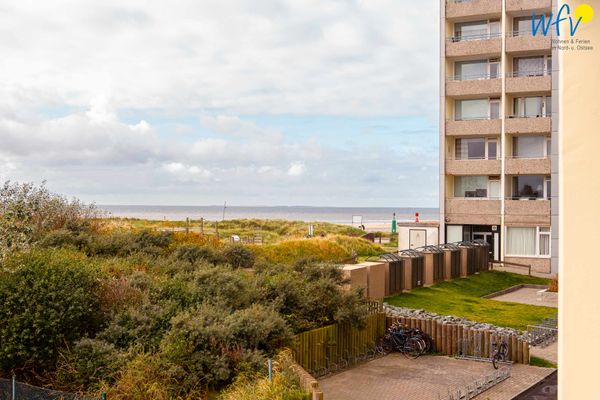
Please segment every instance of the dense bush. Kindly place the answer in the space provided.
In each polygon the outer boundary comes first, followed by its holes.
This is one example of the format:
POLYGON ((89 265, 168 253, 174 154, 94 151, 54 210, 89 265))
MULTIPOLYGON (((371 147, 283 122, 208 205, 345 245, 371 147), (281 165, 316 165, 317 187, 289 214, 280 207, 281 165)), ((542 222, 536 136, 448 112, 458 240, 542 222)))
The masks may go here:
POLYGON ((86 205, 77 200, 70 201, 63 197, 49 192, 44 185, 38 186, 29 183, 23 184, 5 182, 0 188, 0 259, 6 257, 10 252, 28 248, 34 243, 40 240, 50 231, 65 228, 82 230, 85 226, 86 231, 92 228, 92 221, 99 216, 98 210, 92 205, 86 205))
POLYGON ((291 333, 285 322, 277 312, 259 305, 229 313, 217 306, 202 305, 200 307, 182 312, 172 320, 172 326, 161 344, 161 352, 168 361, 185 371, 181 385, 198 390, 197 383, 202 382, 211 387, 219 386, 231 380, 235 370, 253 371, 261 367, 265 360, 262 354, 272 354, 279 348, 290 343, 291 333))
POLYGON ((186 261, 190 263, 190 264, 194 264, 200 261, 203 261, 211 263, 216 264, 223 261, 223 257, 219 254, 212 248, 207 246, 203 246, 191 245, 184 244, 184 245, 179 246, 174 250, 173 255, 174 258, 181 261, 186 261))
POLYGON ((363 326, 365 322, 366 310, 363 300, 364 296, 362 290, 358 289, 344 291, 340 288, 346 283, 341 270, 338 266, 313 262, 309 260, 305 260, 292 267, 285 266, 261 268, 257 274, 258 285, 262 294, 262 303, 273 304, 295 332, 299 332, 312 329, 335 322, 349 322, 357 326, 363 326))
POLYGON ((297 374, 291 368, 293 361, 290 351, 286 350, 277 355, 273 364, 273 380, 269 381, 267 376, 263 374, 241 374, 236 379, 219 397, 220 400, 302 400, 310 398, 310 394, 302 390, 299 386, 299 380, 297 374))
POLYGON ((226 262, 235 268, 249 268, 253 266, 255 261, 254 253, 245 246, 237 244, 226 246, 226 248, 221 251, 226 262))
POLYGON ((140 252, 155 256, 161 255, 172 242, 172 234, 168 232, 164 232, 156 233, 148 231, 135 232, 121 232, 117 231, 106 234, 97 235, 89 242, 88 251, 89 255, 110 256, 125 256, 140 252))
POLYGON ((124 365, 126 361, 126 354, 120 352, 111 344, 101 340, 89 339, 82 339, 69 349, 62 354, 58 364, 55 382, 57 386, 64 390, 75 392, 91 391, 99 389, 102 383, 113 383, 119 371, 124 365))
POLYGON ((91 240, 90 235, 86 232, 74 231, 67 229, 60 229, 48 233, 40 242, 41 247, 54 247, 58 248, 63 247, 72 247, 77 249, 84 250, 88 248, 91 240))
POLYGON ((64 252, 46 250, 33 252, 11 260, 6 265, 13 271, 4 273, 0 280, 0 349, 0 368, 5 372, 15 369, 46 368, 54 364, 60 347, 96 330, 100 322, 97 274, 90 270, 81 257, 76 257, 64 252))

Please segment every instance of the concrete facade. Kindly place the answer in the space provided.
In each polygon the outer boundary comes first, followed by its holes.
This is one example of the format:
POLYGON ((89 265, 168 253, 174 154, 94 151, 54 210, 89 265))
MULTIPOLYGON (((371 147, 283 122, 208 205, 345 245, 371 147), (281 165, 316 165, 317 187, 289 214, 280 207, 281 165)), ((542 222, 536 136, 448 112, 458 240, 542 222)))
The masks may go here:
POLYGON ((492 245, 494 260, 531 264, 537 273, 557 274, 558 245, 557 241, 558 223, 558 159, 556 130, 559 96, 557 79, 558 61, 551 47, 552 33, 533 35, 524 30, 522 18, 529 18, 534 14, 549 14, 557 7, 549 0, 440 0, 440 58, 440 242, 446 242, 446 234, 455 240, 485 240, 492 245), (464 100, 486 100, 490 103, 488 114, 466 120, 456 120, 454 107, 464 100), (529 235, 532 231, 512 229, 508 227, 536 228, 535 257, 530 256, 531 249, 522 250, 523 255, 507 255, 508 235, 513 238, 512 245, 520 240, 519 234, 529 235), (461 80, 455 76, 456 62, 472 61, 488 67, 488 73, 478 77, 467 77, 461 80), (518 142, 520 149, 528 143, 524 136, 546 136, 547 148, 516 158, 518 142), (485 139, 485 155, 475 146, 477 156, 466 160, 457 158, 459 137, 462 151, 471 138, 485 139), (461 23, 472 22, 486 27, 477 30, 483 34, 469 37, 460 33, 461 23), (541 70, 517 70, 518 66, 529 65, 530 61, 520 62, 519 57, 540 57, 541 70), (529 96, 541 104, 538 116, 529 108, 524 114, 523 105, 529 96), (457 181, 455 177, 469 177, 457 181), (542 176, 543 188, 539 184, 542 176), (519 135, 518 141, 512 139, 519 135), (534 195, 537 199, 529 200, 534 195))

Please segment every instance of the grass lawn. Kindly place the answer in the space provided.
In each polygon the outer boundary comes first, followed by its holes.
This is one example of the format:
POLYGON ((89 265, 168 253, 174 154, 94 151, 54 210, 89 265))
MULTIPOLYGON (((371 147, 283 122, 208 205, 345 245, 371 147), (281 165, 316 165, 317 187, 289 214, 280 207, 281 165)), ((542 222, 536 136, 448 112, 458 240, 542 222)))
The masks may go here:
POLYGON ((439 314, 463 317, 474 321, 489 323, 499 326, 510 327, 522 330, 543 318, 555 317, 558 312, 555 308, 497 301, 480 297, 519 284, 549 284, 547 279, 526 276, 496 271, 490 271, 479 274, 440 283, 427 288, 421 288, 396 296, 386 298, 386 302, 392 305, 425 310, 439 314))

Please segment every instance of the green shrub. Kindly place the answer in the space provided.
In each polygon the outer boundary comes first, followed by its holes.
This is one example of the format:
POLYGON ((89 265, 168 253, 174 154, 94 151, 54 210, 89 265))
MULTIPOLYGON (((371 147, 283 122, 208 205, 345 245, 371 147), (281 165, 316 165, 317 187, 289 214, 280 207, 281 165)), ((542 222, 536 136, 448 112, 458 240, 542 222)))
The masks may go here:
POLYGON ((91 221, 99 216, 98 210, 92 205, 86 205, 75 199, 70 201, 63 197, 49 192, 45 185, 35 186, 30 183, 19 184, 6 181, 0 188, 0 260, 8 256, 11 251, 17 251, 29 248, 33 244, 42 239, 48 232, 64 228, 78 226, 93 229, 91 221))
POLYGON ((68 229, 59 229, 61 230, 56 230, 49 233, 40 241, 40 246, 45 247, 53 247, 57 248, 62 247, 72 247, 78 249, 86 249, 89 245, 91 238, 86 232, 75 232, 68 229))
POLYGON ((290 350, 285 350, 278 354, 275 358, 273 365, 273 380, 269 381, 267 377, 263 374, 255 373, 242 373, 238 375, 233 383, 225 390, 221 394, 219 400, 299 400, 310 399, 310 394, 302 390, 299 385, 299 379, 296 373, 291 367, 293 360, 290 350))
POLYGON ((13 266, 14 270, 4 275, 0 281, 0 341, 0 367, 4 372, 15 369, 44 368, 53 365, 61 347, 76 340, 85 335, 96 331, 100 322, 100 311, 97 293, 98 289, 97 275, 86 266, 85 260, 71 256, 67 253, 47 250, 33 252, 11 260, 9 264, 13 266))
POLYGON ((156 351, 164 335, 168 330, 170 326, 170 321, 181 308, 175 303, 168 301, 164 301, 156 304, 146 303, 138 307, 130 307, 114 315, 107 325, 97 336, 97 337, 110 343, 120 349, 125 350, 134 345, 146 351, 156 351))
POLYGON ((192 264, 194 264, 200 261, 203 261, 216 264, 223 259, 210 247, 206 246, 182 245, 177 247, 173 253, 173 257, 178 260, 182 261, 186 261, 192 264))
POLYGON ((344 290, 343 286, 346 282, 339 267, 334 265, 312 262, 307 260, 298 263, 293 267, 288 266, 262 269, 256 274, 257 284, 261 289, 261 302, 265 304, 272 304, 291 326, 294 332, 301 332, 336 322, 349 322, 359 327, 364 325, 367 312, 363 300, 364 296, 361 290, 344 290))
POLYGON ((75 344, 72 348, 62 354, 57 367, 55 384, 63 390, 74 392, 94 391, 98 389, 102 383, 114 383, 118 372, 124 365, 126 361, 126 354, 118 351, 113 345, 101 340, 91 339, 82 339, 75 344))
POLYGON ((230 265, 235 268, 250 268, 254 265, 255 259, 254 253, 245 246, 244 245, 234 244, 235 245, 230 245, 223 249, 222 254, 225 261, 230 265))
POLYGON ((172 327, 161 342, 161 354, 170 363, 179 367, 183 372, 179 383, 184 387, 194 388, 197 382, 204 382, 213 387, 218 387, 232 379, 234 371, 244 370, 246 372, 254 371, 264 363, 263 353, 272 354, 281 346, 289 344, 291 339, 291 332, 277 312, 260 305, 255 305, 247 309, 228 313, 226 309, 210 305, 203 305, 195 309, 182 312, 171 321, 172 327))

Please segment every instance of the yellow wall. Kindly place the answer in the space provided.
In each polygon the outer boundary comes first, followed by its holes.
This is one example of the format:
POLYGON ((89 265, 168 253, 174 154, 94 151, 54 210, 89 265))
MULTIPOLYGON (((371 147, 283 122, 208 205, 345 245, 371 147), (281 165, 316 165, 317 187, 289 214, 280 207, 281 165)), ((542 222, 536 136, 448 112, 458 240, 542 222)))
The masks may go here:
MULTIPOLYGON (((598 343, 600 336, 600 261, 598 254, 600 243, 600 37, 600 1, 595 0, 569 1, 572 14, 578 4, 586 3, 595 8, 595 16, 591 22, 580 25, 575 38, 592 39, 593 51, 559 51, 560 85, 561 97, 560 101, 559 150, 561 156, 559 170, 560 211, 559 254, 560 301, 559 369, 559 399, 572 400, 600 399, 598 390, 600 350, 598 343)), ((562 32, 569 27, 567 22, 562 32)))

